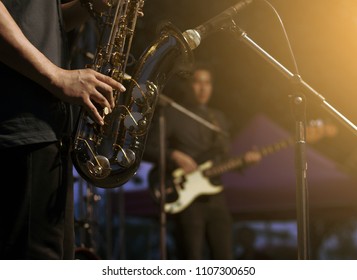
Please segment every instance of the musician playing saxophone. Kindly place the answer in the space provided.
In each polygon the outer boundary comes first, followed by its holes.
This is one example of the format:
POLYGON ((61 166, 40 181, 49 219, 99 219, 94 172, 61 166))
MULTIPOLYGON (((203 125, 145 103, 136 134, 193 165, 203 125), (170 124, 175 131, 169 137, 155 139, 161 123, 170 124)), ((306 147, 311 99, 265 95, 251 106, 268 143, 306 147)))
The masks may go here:
POLYGON ((98 108, 106 108, 110 111, 113 106, 113 89, 121 92, 126 90, 121 84, 109 77, 90 69, 68 70, 65 41, 66 32, 79 25, 93 14, 101 11, 106 5, 106 1, 95 0, 71 1, 62 4, 58 1, 39 0, 35 1, 17 0, 1 0, 0 5, 0 73, 2 82, 0 118, 0 150, 1 162, 0 173, 2 178, 11 182, 2 188, 3 200, 0 207, 0 259, 74 259, 73 201, 72 192, 72 170, 68 152, 68 137, 71 127, 70 103, 82 106, 97 124, 103 124, 103 117, 99 112, 98 108))

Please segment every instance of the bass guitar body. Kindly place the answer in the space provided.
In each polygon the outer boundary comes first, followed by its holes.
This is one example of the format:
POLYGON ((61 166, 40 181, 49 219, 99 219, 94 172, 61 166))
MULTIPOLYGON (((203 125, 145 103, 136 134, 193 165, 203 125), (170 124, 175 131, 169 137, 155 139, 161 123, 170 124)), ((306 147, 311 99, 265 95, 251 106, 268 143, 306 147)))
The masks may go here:
MULTIPOLYGON (((205 176, 203 171, 210 169, 213 165, 213 161, 208 161, 198 166, 198 169, 191 173, 187 174, 180 168, 175 170, 166 178, 165 189, 165 198, 164 211, 167 213, 174 214, 182 211, 190 205, 195 199, 201 195, 211 195, 219 193, 223 190, 223 186, 219 184, 215 184, 212 179, 205 176)), ((161 197, 160 184, 158 183, 159 173, 157 169, 151 172, 149 176, 150 187, 156 201, 160 201, 161 197)))

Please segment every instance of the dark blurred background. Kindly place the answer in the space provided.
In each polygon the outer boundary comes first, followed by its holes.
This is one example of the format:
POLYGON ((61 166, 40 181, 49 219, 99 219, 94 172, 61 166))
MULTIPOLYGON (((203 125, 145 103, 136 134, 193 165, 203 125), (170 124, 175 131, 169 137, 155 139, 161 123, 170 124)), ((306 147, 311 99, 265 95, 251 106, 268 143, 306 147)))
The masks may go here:
MULTIPOLYGON (((301 77, 341 113, 355 124, 357 120, 356 98, 356 84, 357 72, 355 68, 357 44, 357 19, 356 15, 357 3, 351 0, 343 1, 301 0, 275 1, 269 1, 274 6, 284 25, 292 48, 301 77)), ((289 81, 250 48, 227 31, 213 34, 204 40, 198 48, 194 50, 195 60, 207 62, 214 66, 216 77, 216 91, 212 103, 227 113, 237 130, 257 112, 263 112, 289 131, 293 131, 294 125, 288 96, 293 93, 289 81)), ((139 54, 147 43, 153 40, 161 22, 170 21, 183 31, 195 27, 229 7, 238 1, 171 1, 150 0, 145 5, 145 16, 138 26, 135 51, 139 54)), ((235 21, 251 38, 291 72, 296 75, 293 62, 281 24, 272 8, 264 1, 257 1, 242 10, 235 21)), ((334 148, 320 145, 324 152, 344 165, 351 152, 356 153, 355 137, 341 127, 339 137, 335 138, 334 148)), ((335 121, 324 108, 307 97, 307 118, 320 118, 326 121, 335 121)), ((166 94, 175 94, 173 91, 166 94)))
MULTIPOLYGON (((302 79, 325 98, 328 103, 353 123, 357 124, 356 96, 357 84, 357 2, 353 0, 273 0, 269 1, 256 1, 240 12, 235 22, 259 45, 292 73, 300 75, 302 79), (294 65, 283 26, 285 30, 293 52, 298 69, 294 65)), ((224 111, 233 124, 233 134, 239 137, 255 117, 262 114, 280 129, 288 134, 294 135, 295 122, 290 103, 289 95, 295 93, 291 82, 271 65, 227 29, 212 34, 202 42, 198 48, 193 51, 195 60, 212 64, 215 72, 215 91, 212 101, 212 105, 224 111)), ((102 227, 107 228, 102 239, 99 252, 103 258, 158 258, 158 216, 138 203, 149 204, 150 198, 139 192, 126 195, 121 191, 116 190, 109 194, 95 188, 92 191, 102 197, 102 204, 98 203, 94 205, 101 212, 114 204, 114 218, 102 221, 102 227), (121 203, 130 204, 130 199, 140 201, 133 207, 143 208, 142 215, 137 211, 131 211, 136 214, 130 217, 131 209, 117 205, 121 203), (117 226, 123 222, 127 224, 125 236, 137 236, 135 240, 127 241, 124 236, 124 226, 117 226), (146 248, 140 245, 143 238, 146 248), (139 252, 134 250, 137 243, 139 252), (139 228, 139 232, 135 232, 135 226, 139 228)), ((144 17, 138 20, 132 53, 136 60, 157 37, 163 23, 169 21, 182 31, 194 28, 237 2, 233 0, 216 1, 212 0, 146 0, 144 7, 144 17)), ((237 238, 237 258, 243 258, 242 252, 247 245, 265 252, 251 255, 247 258, 268 258, 287 259, 296 257, 296 222, 293 215, 283 220, 278 216, 267 217, 258 213, 254 213, 245 219, 238 215, 234 230, 241 239, 237 238), (239 242, 245 239, 245 245, 239 242)), ((334 126, 338 132, 334 137, 326 138, 313 144, 313 150, 348 178, 349 190, 345 195, 354 198, 357 169, 357 145, 356 136, 336 119, 331 112, 306 95, 306 113, 308 121, 316 120, 334 126)), ((352 201, 347 205, 349 210, 344 215, 322 220, 320 216, 314 217, 314 238, 320 242, 315 247, 314 258, 357 258, 356 229, 355 209, 352 201)), ((82 31, 74 35, 73 67, 81 66, 88 62, 88 57, 80 55, 95 50, 96 33, 93 23, 89 23, 82 31)), ((181 77, 172 77, 163 92, 178 102, 183 98, 181 77)), ((143 168, 129 184, 145 188, 145 177, 151 163, 143 163, 143 168)), ((256 137, 264 138, 269 136, 269 130, 266 130, 256 137)), ((295 196, 292 190, 290 198, 295 196)))

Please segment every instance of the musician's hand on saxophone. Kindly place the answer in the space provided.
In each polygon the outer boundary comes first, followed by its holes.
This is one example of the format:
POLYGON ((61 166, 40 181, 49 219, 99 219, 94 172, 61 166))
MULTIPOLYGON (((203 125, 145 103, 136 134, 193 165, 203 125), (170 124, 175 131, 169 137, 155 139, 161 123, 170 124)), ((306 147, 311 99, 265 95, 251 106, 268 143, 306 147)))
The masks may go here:
POLYGON ((93 120, 99 124, 103 125, 104 123, 103 118, 98 111, 97 105, 104 109, 108 107, 109 111, 114 108, 113 89, 121 92, 125 91, 125 87, 120 83, 108 76, 93 70, 93 69, 66 70, 59 68, 54 74, 51 83, 53 87, 52 91, 54 95, 64 101, 82 106, 93 120))

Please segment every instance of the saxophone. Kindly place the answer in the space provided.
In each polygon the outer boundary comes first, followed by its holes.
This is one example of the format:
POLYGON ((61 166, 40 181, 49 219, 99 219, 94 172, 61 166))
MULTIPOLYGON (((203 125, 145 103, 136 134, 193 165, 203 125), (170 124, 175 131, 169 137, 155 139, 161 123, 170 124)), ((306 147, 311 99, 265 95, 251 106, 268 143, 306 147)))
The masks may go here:
POLYGON ((175 73, 184 72, 193 61, 191 49, 180 31, 169 22, 162 26, 158 37, 143 53, 135 66, 133 75, 126 74, 126 69, 134 34, 137 18, 143 14, 142 9, 144 5, 144 0, 118 0, 116 4, 110 1, 106 11, 101 14, 101 29, 99 41, 91 68, 113 78, 119 82, 124 83, 127 89, 124 93, 114 92, 115 107, 110 113, 106 108, 100 111, 104 118, 105 125, 101 126, 95 123, 82 108, 80 112, 74 130, 72 148, 71 152, 73 164, 80 176, 93 185, 102 188, 114 188, 123 185, 135 174, 141 162, 148 132, 160 91, 169 77, 175 73))

